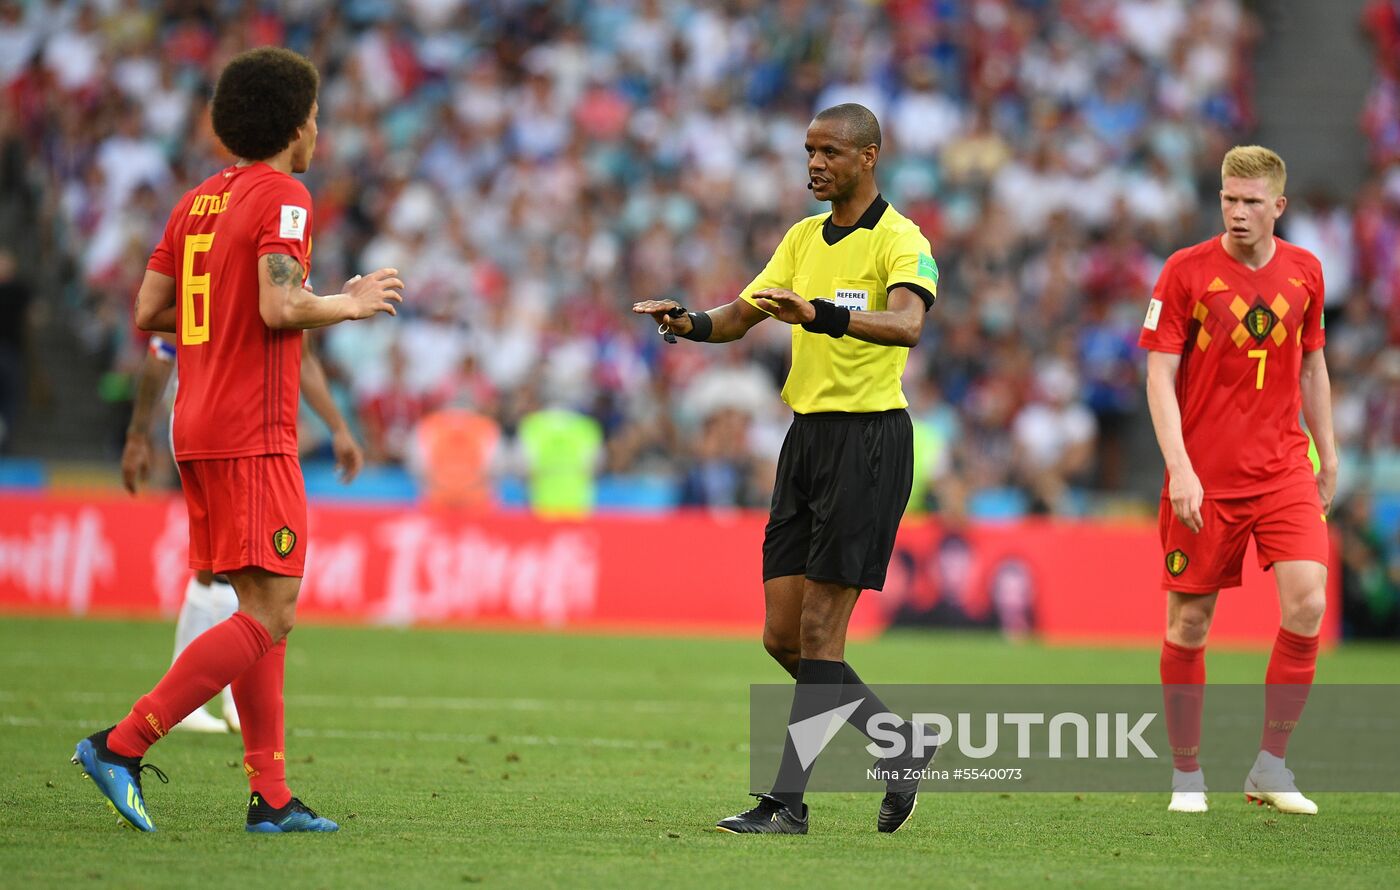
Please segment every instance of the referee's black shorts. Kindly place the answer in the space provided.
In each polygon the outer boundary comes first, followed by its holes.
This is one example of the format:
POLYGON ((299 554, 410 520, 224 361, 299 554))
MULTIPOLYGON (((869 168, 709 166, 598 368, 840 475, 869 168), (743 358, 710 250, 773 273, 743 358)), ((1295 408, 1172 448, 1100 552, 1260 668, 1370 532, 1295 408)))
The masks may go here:
POLYGON ((905 409, 873 413, 823 413, 797 414, 781 449, 763 552, 763 579, 803 574, 809 579, 865 589, 882 589, 900 520, 911 494, 913 462, 912 424, 905 409))

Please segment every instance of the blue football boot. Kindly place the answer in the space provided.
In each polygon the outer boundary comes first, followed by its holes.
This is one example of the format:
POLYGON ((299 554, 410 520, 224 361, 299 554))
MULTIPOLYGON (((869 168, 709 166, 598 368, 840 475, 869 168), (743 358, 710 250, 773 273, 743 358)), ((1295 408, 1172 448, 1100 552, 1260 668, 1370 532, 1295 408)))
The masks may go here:
POLYGON ((112 727, 86 738, 77 744, 72 761, 82 769, 84 777, 90 778, 106 799, 110 808, 121 817, 121 824, 146 832, 155 832, 156 828, 147 813, 142 788, 141 776, 144 771, 152 771, 162 783, 168 783, 168 779, 162 771, 150 764, 142 764, 140 758, 120 756, 107 748, 107 739, 112 727))
POLYGON ((320 816, 294 796, 282 808, 273 808, 255 791, 250 798, 247 817, 246 831, 252 833, 331 832, 338 831, 338 823, 320 816))

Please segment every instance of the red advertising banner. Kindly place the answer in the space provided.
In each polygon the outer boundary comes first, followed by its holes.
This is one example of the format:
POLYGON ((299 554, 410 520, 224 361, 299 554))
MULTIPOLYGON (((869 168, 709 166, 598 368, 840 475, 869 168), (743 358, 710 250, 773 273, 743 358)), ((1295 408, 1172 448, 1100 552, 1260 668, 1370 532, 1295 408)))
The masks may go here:
MULTIPOLYGON (((477 516, 395 507, 348 506, 312 504, 307 535, 308 566, 298 610, 301 620, 385 624, 448 624, 528 628, 743 634, 758 637, 763 617, 760 553, 764 515, 746 512, 723 517, 691 512, 658 516, 600 516, 584 521, 546 521, 519 512, 477 516)), ((1066 641, 1156 642, 1162 633, 1161 555, 1154 528, 1093 523, 1022 523, 984 526, 947 534, 930 522, 910 522, 902 531, 885 592, 865 594, 852 619, 852 635, 871 636, 889 626, 984 627, 1066 641)), ((70 498, 52 495, 0 494, 0 611, 99 615, 172 615, 178 608, 187 580, 187 526, 181 499, 70 498)), ((1271 579, 1259 571, 1250 555, 1244 588, 1223 593, 1211 641, 1252 644, 1271 643, 1277 624, 1277 605, 1271 579)), ((1336 638, 1335 607, 1323 633, 1336 638)))

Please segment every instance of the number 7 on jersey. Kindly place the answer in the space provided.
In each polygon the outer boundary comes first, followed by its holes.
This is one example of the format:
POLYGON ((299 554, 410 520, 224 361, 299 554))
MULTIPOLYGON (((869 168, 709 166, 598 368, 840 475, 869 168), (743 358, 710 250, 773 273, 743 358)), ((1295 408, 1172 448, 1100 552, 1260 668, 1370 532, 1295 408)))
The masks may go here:
POLYGON ((1268 354, 1267 350, 1259 349, 1261 350, 1250 350, 1247 354, 1249 358, 1257 359, 1258 361, 1256 380, 1256 390, 1262 390, 1264 387, 1265 373, 1268 354))
POLYGON ((211 276, 207 272, 199 275, 193 274, 196 254, 207 253, 211 248, 215 233, 187 235, 184 242, 183 257, 183 272, 181 290, 181 321, 180 340, 182 345, 191 346, 203 344, 210 339, 209 318, 210 306, 211 276), (200 303, 199 312, 194 311, 197 297, 200 303))

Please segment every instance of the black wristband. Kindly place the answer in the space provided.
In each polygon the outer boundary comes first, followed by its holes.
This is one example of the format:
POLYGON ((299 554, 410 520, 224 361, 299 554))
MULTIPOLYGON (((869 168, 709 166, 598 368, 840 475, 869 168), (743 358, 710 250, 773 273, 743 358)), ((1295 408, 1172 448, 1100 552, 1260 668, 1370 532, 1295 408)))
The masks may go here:
POLYGON ((685 334, 679 335, 686 339, 698 342, 707 342, 713 330, 713 322, 708 313, 686 312, 692 324, 692 330, 685 334))
POLYGON ((851 314, 849 309, 839 306, 828 300, 818 298, 810 301, 815 311, 815 316, 813 320, 802 324, 803 329, 812 333, 825 334, 833 338, 839 338, 845 335, 849 326, 851 314))

